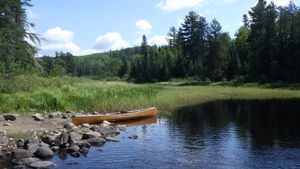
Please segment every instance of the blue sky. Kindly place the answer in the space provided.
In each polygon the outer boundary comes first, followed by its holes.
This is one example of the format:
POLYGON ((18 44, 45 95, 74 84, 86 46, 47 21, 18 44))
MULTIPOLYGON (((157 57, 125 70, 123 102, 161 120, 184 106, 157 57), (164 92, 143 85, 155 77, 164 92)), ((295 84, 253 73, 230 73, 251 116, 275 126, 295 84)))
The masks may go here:
MULTIPOLYGON (((166 34, 171 26, 179 27, 185 15, 192 10, 207 18, 209 22, 215 17, 222 25, 224 32, 229 32, 232 37, 240 25, 242 20, 242 15, 248 12, 252 6, 256 4, 257 0, 111 0, 107 1, 101 0, 32 0, 33 7, 27 10, 29 21, 34 23, 35 27, 31 31, 35 32, 41 36, 44 40, 41 45, 39 55, 53 55, 55 51, 68 51, 76 55, 80 55, 118 49, 135 45, 139 45, 142 34, 146 34, 149 44, 153 44, 162 45, 166 43, 166 34)), ((283 5, 288 4, 289 0, 273 0, 278 5, 283 5)))

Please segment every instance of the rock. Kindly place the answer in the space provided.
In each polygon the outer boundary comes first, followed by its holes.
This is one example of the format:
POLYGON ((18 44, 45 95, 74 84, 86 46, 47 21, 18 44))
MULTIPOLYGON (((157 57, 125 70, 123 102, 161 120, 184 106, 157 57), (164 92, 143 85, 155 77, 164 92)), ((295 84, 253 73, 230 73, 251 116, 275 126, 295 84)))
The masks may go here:
POLYGON ((81 140, 83 136, 81 134, 74 132, 70 132, 69 135, 69 143, 72 144, 77 141, 81 140))
POLYGON ((114 136, 120 133, 117 129, 111 126, 95 126, 91 129, 98 132, 102 134, 102 136, 106 137, 109 136, 114 136))
POLYGON ((89 149, 87 147, 83 147, 78 151, 81 153, 85 155, 88 154, 89 149))
POLYGON ((12 126, 12 124, 7 122, 6 122, 2 125, 5 126, 12 126))
POLYGON ((108 141, 115 142, 119 142, 119 140, 115 137, 105 137, 105 140, 108 141))
POLYGON ((64 128, 68 130, 74 129, 72 128, 75 127, 75 125, 73 123, 69 122, 65 124, 64 123, 64 128))
POLYGON ((40 114, 38 113, 34 113, 36 114, 32 115, 32 118, 34 118, 34 120, 39 121, 44 121, 44 117, 40 114))
POLYGON ((33 155, 30 151, 22 149, 15 149, 13 152, 13 158, 19 159, 24 158, 32 157, 33 155))
POLYGON ((2 130, 0 130, 0 137, 6 136, 6 131, 2 130))
POLYGON ((90 148, 91 144, 87 142, 89 141, 86 140, 80 140, 82 141, 77 141, 76 140, 75 145, 77 145, 81 148, 85 147, 90 148))
POLYGON ((108 121, 104 120, 101 124, 101 125, 106 126, 110 126, 112 124, 108 121))
POLYGON ((54 166, 54 162, 46 161, 38 161, 33 163, 32 164, 31 162, 30 167, 35 168, 42 169, 46 169, 51 167, 54 166))
POLYGON ((90 114, 94 115, 96 115, 100 114, 96 111, 95 111, 90 114))
POLYGON ((9 139, 5 136, 1 137, 0 138, 0 145, 7 145, 9 143, 9 139))
POLYGON ((89 131, 89 132, 84 133, 82 137, 83 140, 90 139, 90 138, 94 138, 101 137, 101 134, 98 132, 89 131))
POLYGON ((51 149, 53 152, 57 152, 60 148, 59 146, 52 146, 51 149))
POLYGON ((130 139, 137 139, 138 137, 138 135, 134 134, 131 135, 127 137, 130 139))
POLYGON ((3 152, 1 148, 0 151, 0 158, 3 157, 3 152))
POLYGON ((3 117, 6 121, 10 120, 11 121, 15 121, 17 119, 18 115, 16 114, 4 114, 3 117))
POLYGON ((117 125, 116 128, 117 129, 121 131, 126 131, 127 127, 126 125, 117 125))
POLYGON ((70 147, 66 150, 70 153, 75 152, 79 152, 80 148, 79 146, 75 145, 74 145, 70 147))
POLYGON ((29 158, 14 159, 12 159, 12 163, 16 165, 26 165, 27 166, 34 162, 41 161, 39 158, 31 157, 27 157, 29 158))
POLYGON ((84 123, 80 125, 83 127, 90 128, 91 126, 91 125, 87 123, 84 123))
POLYGON ((63 132, 55 138, 55 141, 58 145, 63 146, 68 143, 68 138, 69 136, 67 132, 65 131, 63 132))
POLYGON ((26 149, 32 153, 33 154, 36 152, 39 147, 39 143, 30 143, 26 144, 26 149))
POLYGON ((25 146, 25 142, 24 139, 20 139, 16 141, 17 146, 20 147, 24 147, 25 146))
POLYGON ((71 113, 69 113, 65 112, 67 113, 62 113, 62 117, 63 119, 67 119, 71 117, 71 113))
POLYGON ((51 158, 54 154, 54 153, 49 147, 45 146, 42 146, 38 148, 34 154, 36 157, 43 159, 47 159, 51 158))
POLYGON ((54 112, 49 114, 49 118, 62 118, 62 113, 60 112, 54 112))
POLYGON ((38 138, 27 138, 25 142, 25 144, 27 144, 34 143, 39 144, 40 142, 38 138))
POLYGON ((50 145, 51 143, 55 141, 56 136, 50 135, 46 135, 41 138, 42 142, 43 142, 50 145))
POLYGON ((106 142, 107 141, 103 138, 92 138, 85 140, 92 145, 95 146, 103 146, 106 142))
POLYGON ((28 168, 24 165, 18 165, 16 166, 15 166, 11 169, 24 169, 28 168))

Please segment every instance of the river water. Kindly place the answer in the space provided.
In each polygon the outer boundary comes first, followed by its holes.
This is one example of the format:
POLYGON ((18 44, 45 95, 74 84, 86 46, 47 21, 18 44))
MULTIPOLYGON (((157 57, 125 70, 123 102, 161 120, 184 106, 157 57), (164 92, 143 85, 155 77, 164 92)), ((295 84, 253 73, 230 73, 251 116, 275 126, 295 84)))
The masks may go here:
MULTIPOLYGON (((229 100, 225 101, 217 101, 199 105, 181 108, 158 118, 156 123, 128 127, 126 131, 121 133, 118 138, 121 142, 108 142, 102 147, 96 147, 92 148, 86 157, 82 156, 78 158, 63 156, 56 156, 52 159, 57 165, 53 168, 82 169, 109 168, 183 168, 214 168, 227 169, 262 168, 266 169, 271 168, 300 168, 300 100, 266 100, 262 101, 254 100, 229 100), (131 139, 127 138, 132 134, 137 134, 139 139, 131 139)), ((151 123, 151 120, 145 123, 151 123)))

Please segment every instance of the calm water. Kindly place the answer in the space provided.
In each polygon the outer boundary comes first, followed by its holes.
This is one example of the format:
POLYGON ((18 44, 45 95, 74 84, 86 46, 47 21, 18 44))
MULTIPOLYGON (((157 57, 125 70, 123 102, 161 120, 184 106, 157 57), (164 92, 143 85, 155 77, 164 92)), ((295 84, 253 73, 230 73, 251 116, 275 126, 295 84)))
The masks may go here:
POLYGON ((88 156, 79 158, 67 157, 63 160, 57 156, 52 159, 58 164, 55 168, 82 169, 109 168, 211 168, 231 169, 234 168, 240 169, 245 168, 300 168, 300 100, 274 100, 270 101, 218 101, 196 106, 183 108, 167 116, 158 118, 157 122, 153 124, 130 127, 118 136, 120 143, 109 142, 102 147, 90 149, 88 156), (138 139, 132 140, 127 137, 133 133, 138 134, 138 139))

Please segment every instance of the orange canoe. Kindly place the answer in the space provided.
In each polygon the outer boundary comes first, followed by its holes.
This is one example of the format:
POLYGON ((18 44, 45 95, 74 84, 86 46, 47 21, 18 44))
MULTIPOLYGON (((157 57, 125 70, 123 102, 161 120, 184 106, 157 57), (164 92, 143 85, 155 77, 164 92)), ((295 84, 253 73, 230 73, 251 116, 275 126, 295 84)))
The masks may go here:
POLYGON ((95 124, 99 123, 105 120, 111 122, 125 121, 134 119, 138 119, 156 116, 157 114, 157 109, 156 107, 153 107, 149 108, 142 109, 136 110, 134 110, 126 112, 119 112, 107 114, 91 115, 78 115, 72 116, 72 123, 76 124, 74 125, 79 125, 84 123, 95 124))

